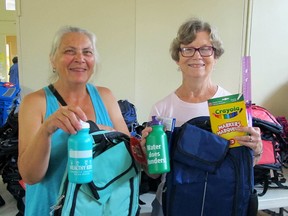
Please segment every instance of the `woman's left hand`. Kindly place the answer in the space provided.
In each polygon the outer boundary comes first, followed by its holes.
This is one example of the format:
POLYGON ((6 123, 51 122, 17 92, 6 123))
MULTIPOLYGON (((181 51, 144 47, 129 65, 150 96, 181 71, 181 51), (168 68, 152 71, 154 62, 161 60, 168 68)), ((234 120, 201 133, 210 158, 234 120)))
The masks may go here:
POLYGON ((250 147, 253 151, 254 152, 253 155, 254 157, 260 159, 261 156, 263 152, 263 146, 261 136, 261 132, 260 128, 256 127, 241 127, 237 128, 237 131, 246 133, 248 134, 244 136, 236 136, 235 139, 236 140, 241 144, 245 146, 250 147))

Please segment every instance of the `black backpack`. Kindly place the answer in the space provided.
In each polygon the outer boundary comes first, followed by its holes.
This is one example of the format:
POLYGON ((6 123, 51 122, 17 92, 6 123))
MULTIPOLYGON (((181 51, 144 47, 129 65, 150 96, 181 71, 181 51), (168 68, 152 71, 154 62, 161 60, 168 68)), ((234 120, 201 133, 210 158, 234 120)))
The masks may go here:
MULTIPOLYGON (((16 106, 10 112, 7 119, 6 123, 0 128, 0 172, 2 175, 3 183, 7 185, 7 189, 12 196, 16 199, 17 203, 17 207, 19 211, 17 215, 19 216, 24 215, 25 204, 24 206, 25 191, 24 188, 21 186, 20 181, 22 179, 19 173, 18 168, 17 162, 18 156, 18 112, 16 112, 16 106)), ((0 206, 6 204, 0 194, 0 206)))

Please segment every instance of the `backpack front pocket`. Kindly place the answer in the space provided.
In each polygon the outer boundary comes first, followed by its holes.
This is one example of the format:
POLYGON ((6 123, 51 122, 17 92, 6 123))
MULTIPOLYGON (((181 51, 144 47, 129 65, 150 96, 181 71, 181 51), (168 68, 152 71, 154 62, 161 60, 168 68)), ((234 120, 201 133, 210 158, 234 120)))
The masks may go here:
POLYGON ((92 186, 86 185, 82 185, 80 189, 88 195, 96 198, 100 203, 105 203, 109 198, 113 190, 117 188, 122 184, 127 181, 138 173, 136 165, 128 149, 124 142, 122 142, 110 148, 101 154, 94 158, 93 163, 93 181, 92 186), (100 196, 95 197, 95 194, 97 194, 100 196), (93 190, 93 192, 90 191, 93 190))

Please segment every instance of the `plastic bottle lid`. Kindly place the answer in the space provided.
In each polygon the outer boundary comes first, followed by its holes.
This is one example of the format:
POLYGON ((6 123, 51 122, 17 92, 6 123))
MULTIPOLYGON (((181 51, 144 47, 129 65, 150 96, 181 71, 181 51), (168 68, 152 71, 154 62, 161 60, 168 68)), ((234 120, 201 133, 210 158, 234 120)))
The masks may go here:
POLYGON ((162 125, 162 121, 157 119, 157 117, 156 116, 152 116, 152 121, 150 122, 150 126, 157 125, 162 125))
POLYGON ((80 120, 81 126, 82 124, 82 129, 87 129, 88 128, 89 129, 90 128, 90 124, 87 122, 83 122, 85 121, 80 120))

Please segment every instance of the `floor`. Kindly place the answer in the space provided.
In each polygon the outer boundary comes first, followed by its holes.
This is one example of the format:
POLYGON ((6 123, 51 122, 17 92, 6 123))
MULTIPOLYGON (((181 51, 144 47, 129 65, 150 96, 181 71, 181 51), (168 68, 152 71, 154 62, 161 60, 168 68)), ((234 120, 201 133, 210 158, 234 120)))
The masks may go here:
MULTIPOLYGON (((15 200, 6 189, 6 185, 3 184, 2 179, 1 177, 0 179, 0 194, 5 201, 5 205, 1 206, 0 207, 0 215, 3 216, 15 216, 18 212, 16 205, 16 201, 15 200)), ((141 194, 140 198, 145 204, 146 205, 141 205, 141 211, 140 216, 150 216, 151 210, 152 210, 151 203, 156 195, 153 193, 146 193, 142 195, 141 194)), ((258 215, 256 216, 269 216, 273 215, 276 216, 280 214, 273 214, 273 212, 279 213, 279 209, 272 209, 270 213, 262 211, 259 211, 258 215)), ((288 213, 284 213, 283 216, 288 216, 288 213)))
POLYGON ((146 193, 140 196, 140 200, 145 203, 144 205, 140 205, 141 209, 141 211, 140 216, 150 216, 152 209, 152 208, 151 204, 154 199, 155 195, 154 193, 146 193))

